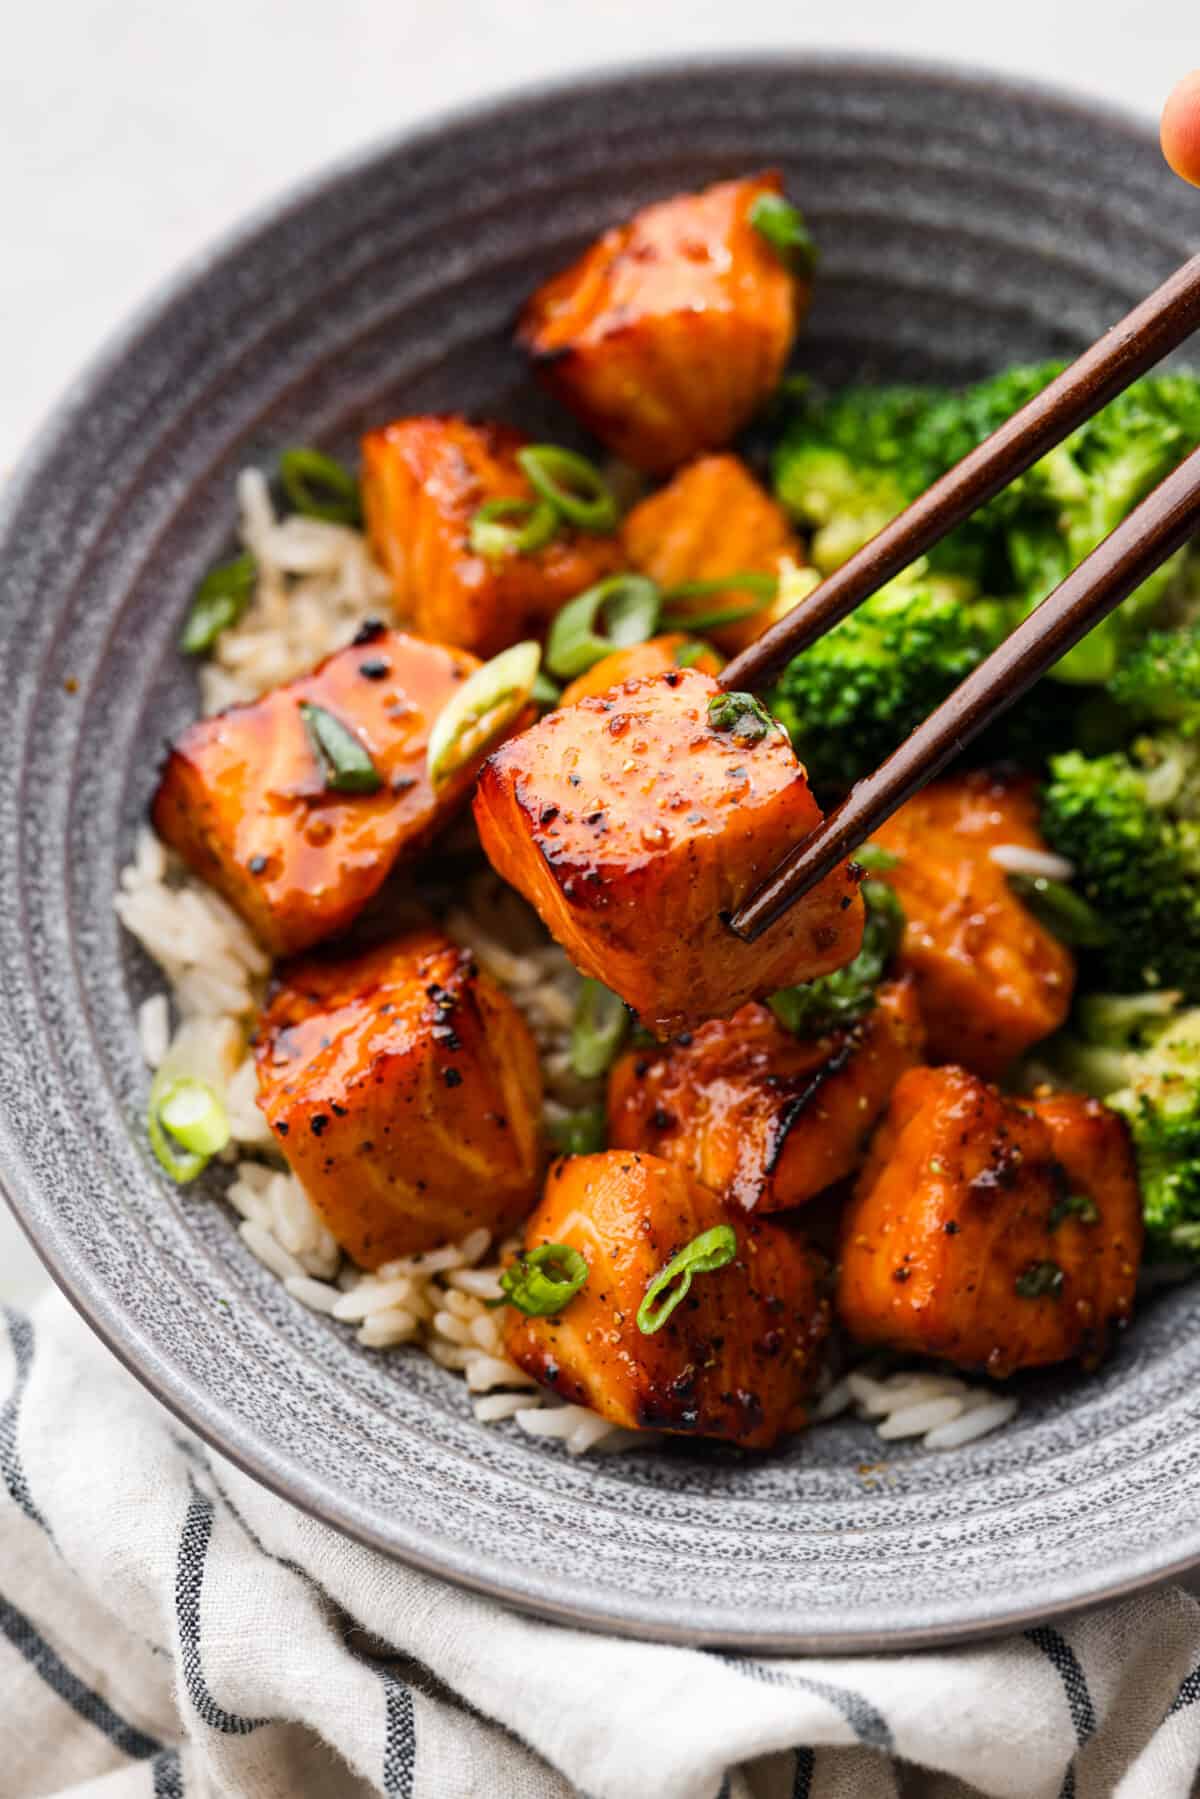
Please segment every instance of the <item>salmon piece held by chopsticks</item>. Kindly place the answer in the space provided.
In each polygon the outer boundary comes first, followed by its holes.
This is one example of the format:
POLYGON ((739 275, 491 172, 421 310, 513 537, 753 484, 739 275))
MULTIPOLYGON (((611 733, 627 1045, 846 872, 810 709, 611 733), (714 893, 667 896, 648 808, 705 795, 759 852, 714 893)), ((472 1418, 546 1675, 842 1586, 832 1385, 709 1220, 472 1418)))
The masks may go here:
POLYGON ((580 969, 613 989, 660 1038, 713 1017, 726 1017, 748 1002, 831 971, 853 958, 862 943, 863 911, 856 870, 845 862, 751 945, 733 936, 724 920, 822 816, 785 733, 748 696, 723 694, 711 677, 695 669, 678 669, 635 681, 554 712, 495 752, 483 768, 474 804, 483 847, 497 872, 528 899, 580 969))

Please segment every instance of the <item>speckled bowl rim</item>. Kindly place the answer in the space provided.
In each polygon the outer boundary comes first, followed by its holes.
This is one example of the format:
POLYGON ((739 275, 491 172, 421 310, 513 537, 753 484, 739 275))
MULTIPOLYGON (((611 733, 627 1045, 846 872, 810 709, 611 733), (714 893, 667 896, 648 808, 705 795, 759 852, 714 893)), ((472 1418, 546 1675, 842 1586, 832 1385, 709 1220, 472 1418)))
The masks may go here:
MULTIPOLYGON (((170 1356, 144 1338, 135 1321, 43 1225, 31 1171, 18 1160, 0 1170, 0 1192, 58 1287, 113 1355, 184 1425, 257 1482, 342 1533, 430 1574, 554 1621, 626 1636, 781 1654, 816 1654, 893 1651, 976 1640, 1079 1612, 1186 1574, 1200 1565, 1200 1521, 1173 1554, 1161 1545, 1047 1585, 1044 1599, 1034 1606, 1010 1606, 994 1594, 946 1606, 934 1621, 883 1628, 819 1628, 781 1631, 723 1626, 717 1631, 664 1619, 646 1603, 630 1597, 572 1605, 556 1602, 500 1558, 449 1542, 430 1547, 395 1518, 386 1532, 375 1528, 347 1497, 330 1493, 301 1460, 272 1448, 253 1427, 224 1417, 170 1356)), ((405 151, 416 152, 448 131, 496 125, 540 100, 601 94, 628 81, 685 79, 690 72, 722 75, 735 82, 787 71, 941 84, 967 93, 1050 107, 1059 115, 1123 134, 1144 148, 1151 133, 1148 121, 1127 109, 1067 92, 1048 82, 1002 75, 951 62, 822 50, 763 49, 732 55, 720 51, 633 61, 514 86, 492 99, 448 108, 329 163, 253 211, 157 285, 105 342, 58 399, 5 483, 0 502, 0 544, 72 422, 140 340, 205 275, 341 182, 405 151)))

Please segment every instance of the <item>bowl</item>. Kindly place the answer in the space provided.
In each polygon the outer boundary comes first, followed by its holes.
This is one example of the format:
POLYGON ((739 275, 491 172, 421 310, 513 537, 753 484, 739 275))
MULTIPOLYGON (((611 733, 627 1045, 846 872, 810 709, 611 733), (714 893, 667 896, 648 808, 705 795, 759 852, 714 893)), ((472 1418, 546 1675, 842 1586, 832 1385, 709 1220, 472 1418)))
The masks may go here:
POLYGON ((578 1460, 515 1429, 476 1425, 462 1384, 414 1352, 380 1356, 294 1302, 242 1246, 216 1180, 173 1189, 149 1159, 139 1126, 146 1095, 133 1009, 159 983, 112 916, 111 893, 152 790, 162 741, 195 712, 194 679, 173 646, 196 579, 229 548, 236 471, 293 441, 350 451, 361 428, 404 411, 466 408, 564 431, 509 344, 521 297, 605 226, 649 200, 752 168, 780 166, 823 248, 819 288, 796 366, 824 377, 970 378, 1008 361, 1076 352, 1184 258, 1198 214, 1141 126, 1035 88, 896 64, 806 56, 642 69, 545 89, 437 123, 334 170, 238 232, 158 295, 61 402, 8 490, 0 536, 0 686, 6 698, 6 777, 0 785, 0 1166, 10 1202, 59 1283, 111 1349, 188 1425, 265 1484, 360 1540, 461 1583, 555 1618, 648 1637, 789 1652, 894 1648, 994 1632, 1132 1590, 1200 1560, 1200 1287, 1177 1287, 1150 1303, 1099 1375, 1031 1381, 1011 1426, 953 1453, 882 1445, 865 1424, 838 1422, 758 1460, 684 1447, 578 1460))

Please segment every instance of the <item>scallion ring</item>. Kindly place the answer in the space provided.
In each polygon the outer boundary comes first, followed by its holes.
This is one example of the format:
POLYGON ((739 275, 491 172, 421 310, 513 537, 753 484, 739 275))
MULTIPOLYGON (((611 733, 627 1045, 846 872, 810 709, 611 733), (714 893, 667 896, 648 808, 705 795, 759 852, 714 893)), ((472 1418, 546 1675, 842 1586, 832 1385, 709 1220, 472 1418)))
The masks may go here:
POLYGON ((779 728, 777 723, 756 698, 749 693, 734 691, 714 695, 708 706, 708 718, 712 729, 719 732, 727 732, 737 741, 744 744, 756 743, 772 730, 779 728))
POLYGON ((616 1058, 629 1028, 630 1015, 623 1001, 602 983, 593 979, 584 979, 576 1004, 569 1043, 569 1058, 572 1071, 581 1079, 596 1078, 605 1073, 616 1058))
POLYGON ((586 1283, 589 1273, 588 1263, 579 1251, 566 1244, 548 1243, 517 1254, 515 1261, 500 1274, 500 1283, 506 1302, 529 1317, 551 1316, 561 1312, 586 1283))
POLYGON ((716 629, 757 616, 774 602, 779 592, 779 579, 771 574, 747 571, 734 573, 726 577, 686 582, 662 593, 661 627, 665 630, 682 629, 699 632, 716 629), (715 609, 705 612, 690 611, 679 603, 691 599, 732 592, 746 592, 756 597, 749 604, 715 609))
POLYGON ((529 701, 538 675, 541 651, 536 641, 526 641, 510 647, 477 669, 457 691, 436 718, 428 743, 427 768, 435 791, 474 758, 518 717, 529 701))
POLYGON ((246 554, 209 571, 197 588, 179 640, 179 647, 185 654, 206 654, 212 649, 221 633, 238 622, 248 606, 257 578, 257 566, 253 556, 246 554))
POLYGON ((556 445, 540 444, 526 447, 517 453, 517 463, 538 494, 571 524, 591 533, 606 533, 616 526, 618 515, 616 499, 599 469, 584 456, 556 445))
POLYGON ((680 668, 688 668, 693 667, 706 658, 715 662, 719 668, 724 660, 712 646, 700 639, 691 639, 677 647, 674 657, 675 665, 680 668))
POLYGON ((781 195, 765 191, 755 199, 748 213, 748 222, 770 245, 782 261, 802 275, 811 276, 815 269, 818 257, 817 248, 801 212, 781 195))
POLYGON ((353 473, 332 457, 309 447, 293 447, 282 452, 279 461, 280 478, 288 501, 297 513, 334 523, 350 526, 361 526, 363 516, 359 484, 353 473))
POLYGON ((1107 923, 1089 902, 1063 882, 1045 877, 1010 872, 1007 883, 1043 926, 1054 936, 1067 945, 1078 948, 1100 948, 1111 942, 1112 934, 1107 923))
POLYGON ((314 754, 322 769, 325 789, 336 793, 369 794, 378 791, 382 784, 382 779, 369 753, 356 735, 339 719, 324 707, 307 701, 300 701, 299 711, 314 754))
POLYGON ((533 553, 552 541, 558 529, 559 515, 554 506, 544 500, 513 497, 489 500, 477 509, 470 522, 468 544, 472 553, 495 563, 513 556, 533 553))
POLYGON ((224 1105, 218 1094, 207 1084, 193 1077, 177 1076, 161 1070, 151 1085, 147 1116, 147 1132, 153 1153, 167 1174, 180 1185, 195 1179, 214 1156, 230 1141, 230 1126, 224 1105))
POLYGON ((571 1110, 549 1124, 549 1134, 556 1150, 562 1155, 584 1155, 602 1152, 607 1147, 607 1126, 606 1111, 602 1105, 571 1110))
POLYGON ((694 1275, 718 1271, 734 1259, 738 1247, 736 1234, 729 1224, 720 1224, 698 1235, 655 1276, 647 1289, 637 1312, 637 1325, 642 1334, 654 1334, 664 1325, 689 1291, 694 1275))
POLYGON ((901 858, 881 845, 868 841, 853 852, 853 860, 861 867, 872 874, 889 871, 899 865, 901 858))
POLYGON ((586 672, 615 649, 630 647, 651 638, 657 628, 660 602, 658 587, 650 578, 633 574, 621 574, 607 579, 584 591, 560 609, 553 621, 547 641, 546 664, 552 675, 568 681, 586 672), (606 635, 595 629, 599 620, 605 628, 606 635))
POLYGON ((562 694, 562 688, 539 669, 531 690, 530 697, 534 704, 545 710, 552 709, 558 705, 562 694))

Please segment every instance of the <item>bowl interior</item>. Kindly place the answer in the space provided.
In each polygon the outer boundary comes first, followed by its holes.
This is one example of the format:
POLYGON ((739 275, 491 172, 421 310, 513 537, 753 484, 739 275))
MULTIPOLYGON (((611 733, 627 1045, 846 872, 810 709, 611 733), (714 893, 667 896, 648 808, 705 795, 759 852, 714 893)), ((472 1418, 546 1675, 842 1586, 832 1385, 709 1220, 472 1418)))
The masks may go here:
POLYGON ((1183 258, 1197 222, 1147 133, 1036 91, 883 64, 803 59, 642 72, 522 98, 411 137, 315 185, 187 273, 68 395, 12 488, 0 556, 0 679, 9 704, 9 778, 0 785, 0 1062, 0 1161, 15 1207, 60 1281, 115 1350, 191 1425, 272 1486, 371 1543, 537 1610, 640 1634, 783 1649, 885 1646, 976 1633, 1121 1591, 1200 1555, 1199 1289, 1161 1295, 1097 1377, 1030 1382, 1019 1418, 1001 1434, 947 1455, 881 1445, 864 1425, 826 1426, 768 1461, 682 1448, 576 1462, 508 1426, 476 1426, 461 1383, 409 1351, 380 1358, 293 1302, 243 1248, 214 1185, 173 1190, 146 1157, 138 1130, 146 1083, 134 1036, 132 1008, 161 983, 116 927, 109 897, 152 788, 162 740, 193 714, 196 694, 173 640, 196 578, 229 544, 236 471, 294 441, 350 450, 360 429, 402 411, 475 409, 564 437, 567 422, 530 387, 507 333, 522 296, 596 232, 642 202, 753 167, 780 165, 822 245, 821 280, 796 367, 823 377, 955 378, 1082 347, 1183 258))

